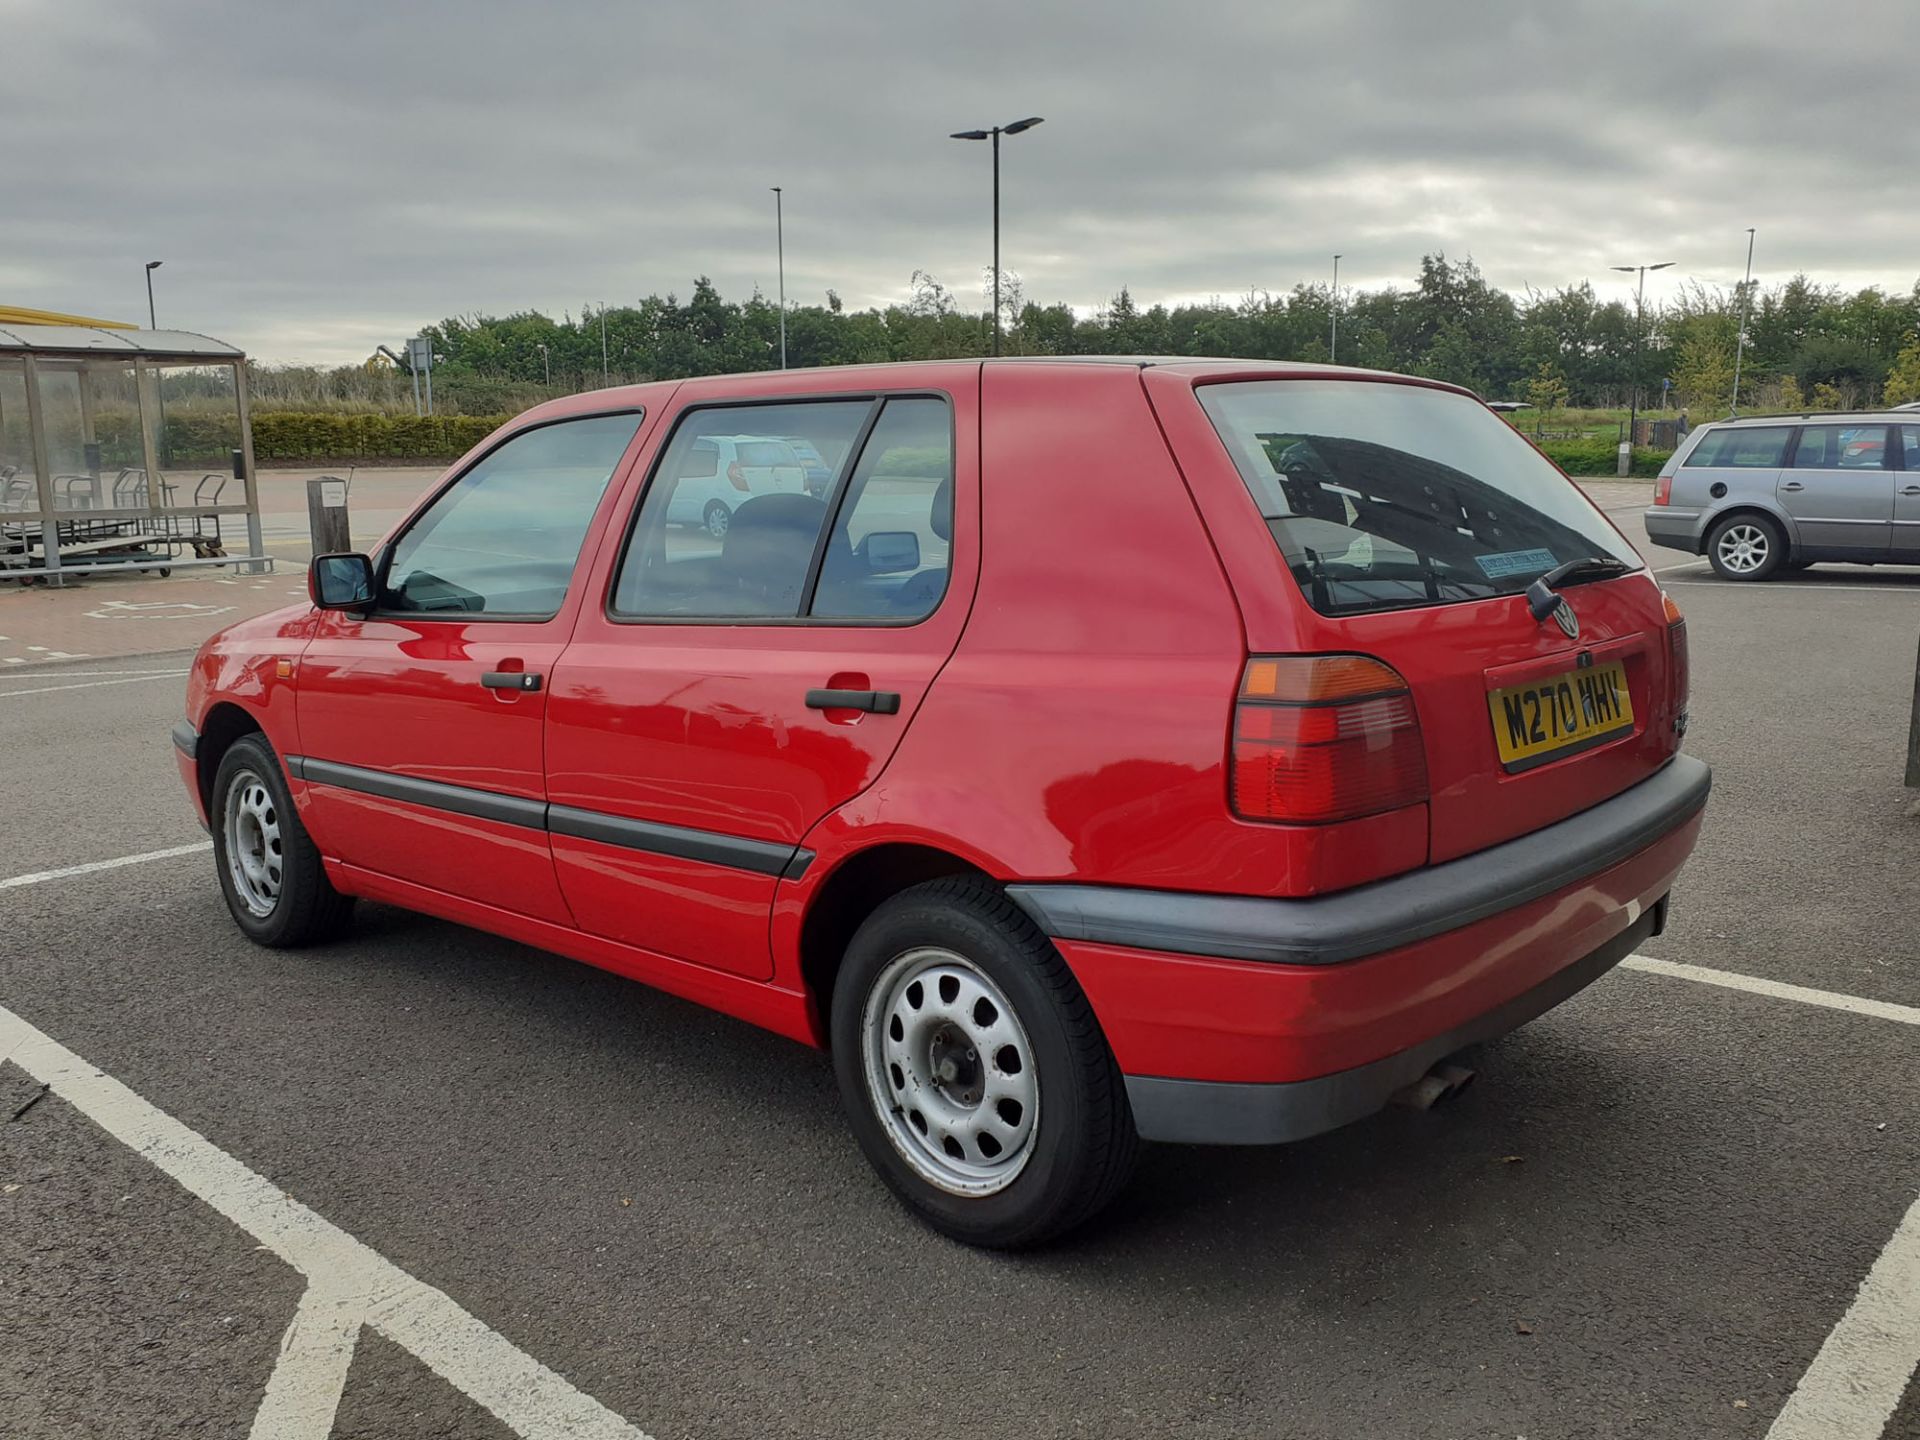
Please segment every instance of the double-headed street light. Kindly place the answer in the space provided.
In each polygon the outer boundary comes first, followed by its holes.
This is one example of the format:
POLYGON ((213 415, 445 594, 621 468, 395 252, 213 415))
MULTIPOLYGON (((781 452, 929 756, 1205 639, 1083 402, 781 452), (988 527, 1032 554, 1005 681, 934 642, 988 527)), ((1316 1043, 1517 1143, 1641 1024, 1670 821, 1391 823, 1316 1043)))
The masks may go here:
POLYGON ((1001 136, 1019 134, 1043 122, 1043 117, 1033 116, 1005 125, 987 129, 953 133, 950 138, 973 141, 991 140, 993 153, 993 311, 992 354, 998 356, 1001 352, 1001 283, 999 201, 999 156, 1001 136))
POLYGON ((1644 282, 1646 273, 1672 267, 1677 262, 1660 262, 1652 265, 1618 265, 1610 267, 1614 271, 1625 273, 1638 273, 1636 296, 1636 343, 1634 355, 1635 373, 1630 382, 1630 415, 1627 441, 1630 451, 1635 442, 1635 428, 1637 417, 1638 376, 1644 332, 1644 282))

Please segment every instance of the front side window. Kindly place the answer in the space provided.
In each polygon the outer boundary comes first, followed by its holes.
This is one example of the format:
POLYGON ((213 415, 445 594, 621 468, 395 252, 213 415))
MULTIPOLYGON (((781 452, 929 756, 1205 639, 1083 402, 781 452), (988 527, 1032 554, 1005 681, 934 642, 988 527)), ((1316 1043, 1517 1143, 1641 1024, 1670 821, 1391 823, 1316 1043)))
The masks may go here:
POLYGON ((1785 462, 1786 447, 1792 433, 1791 426, 1722 428, 1708 432, 1684 460, 1684 467, 1779 469, 1785 462))
POLYGON ((840 472, 874 405, 863 400, 715 407, 691 411, 678 425, 647 488, 615 582, 611 609, 616 616, 701 619, 792 619, 799 615, 811 561, 829 517, 829 499, 809 490, 806 468, 787 436, 803 437, 833 475, 840 472))
POLYGON ((517 434, 486 455, 436 498, 394 545, 382 581, 378 608, 395 613, 484 613, 524 618, 553 616, 562 604, 592 516, 619 462, 641 423, 639 412, 624 412, 543 425, 517 434))
POLYGON ((1484 598, 1523 591, 1534 579, 1566 561, 1602 556, 1640 568, 1639 556, 1560 473, 1509 426, 1470 397, 1429 387, 1387 382, 1280 380, 1203 385, 1198 395, 1308 601, 1321 613, 1341 615, 1484 598))
POLYGON ((1886 463, 1886 427, 1882 425, 1809 425, 1801 430, 1792 465, 1796 469, 1883 469, 1886 463))

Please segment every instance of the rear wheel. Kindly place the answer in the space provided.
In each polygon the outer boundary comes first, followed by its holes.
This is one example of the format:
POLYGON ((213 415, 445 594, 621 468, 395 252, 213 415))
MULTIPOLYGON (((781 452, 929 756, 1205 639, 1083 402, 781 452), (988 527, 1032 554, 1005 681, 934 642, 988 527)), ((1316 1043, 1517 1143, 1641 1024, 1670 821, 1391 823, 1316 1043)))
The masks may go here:
POLYGON ((1775 522, 1758 515, 1735 515, 1719 521, 1708 535, 1707 554, 1713 569, 1723 578, 1733 580, 1764 580, 1778 572, 1788 561, 1785 537, 1775 522))
POLYGON ((1048 939, 998 889, 979 879, 944 879, 917 886, 883 903, 856 932, 836 982, 831 1010, 835 1067, 852 1128, 865 1154, 893 1191, 939 1230, 965 1243, 1008 1248, 1040 1243, 1086 1220, 1112 1199, 1130 1175, 1138 1145, 1122 1078, 1082 991, 1048 939))
POLYGON ((717 540, 724 540, 730 526, 731 512, 723 502, 716 500, 706 506, 703 517, 703 524, 710 536, 717 540))
POLYGON ((326 939, 341 931, 349 918, 353 900, 336 892, 327 878, 318 852, 294 809, 276 757, 264 737, 253 733, 236 740, 223 754, 214 781, 210 806, 217 874, 230 912, 239 928, 254 942, 273 948, 290 948, 326 939))

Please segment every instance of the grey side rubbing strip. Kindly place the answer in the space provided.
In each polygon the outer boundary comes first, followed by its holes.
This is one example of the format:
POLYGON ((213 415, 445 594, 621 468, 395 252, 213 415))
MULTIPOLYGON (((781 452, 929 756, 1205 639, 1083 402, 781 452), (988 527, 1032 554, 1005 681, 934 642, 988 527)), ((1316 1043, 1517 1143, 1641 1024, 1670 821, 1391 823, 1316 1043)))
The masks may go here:
POLYGON ((1052 937, 1186 954, 1290 964, 1331 964, 1371 955, 1467 925, 1554 892, 1620 862, 1692 817, 1706 802, 1711 783, 1710 767, 1689 755, 1677 755, 1665 768, 1627 791, 1568 819, 1468 856, 1319 898, 1282 899, 1075 885, 1013 885, 1007 893, 1052 937))
POLYGON ((190 723, 181 720, 172 727, 171 735, 174 746, 188 758, 195 758, 197 753, 198 734, 190 723))
POLYGON ((781 876, 800 855, 812 855, 793 846, 632 819, 561 805, 548 806, 548 827, 553 833, 627 848, 720 865, 772 876, 781 876))
POLYGON ((445 811, 537 830, 546 828, 546 802, 420 779, 308 757, 288 756, 287 765, 294 775, 307 781, 445 811))

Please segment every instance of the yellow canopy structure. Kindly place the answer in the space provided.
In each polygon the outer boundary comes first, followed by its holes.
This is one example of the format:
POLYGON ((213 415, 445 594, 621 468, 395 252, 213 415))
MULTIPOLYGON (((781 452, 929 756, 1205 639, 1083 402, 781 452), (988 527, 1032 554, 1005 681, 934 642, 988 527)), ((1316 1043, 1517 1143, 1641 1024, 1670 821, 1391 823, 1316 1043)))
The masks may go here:
POLYGON ((0 324, 64 325, 116 329, 135 329, 139 327, 128 323, 20 307, 0 305, 0 324))

